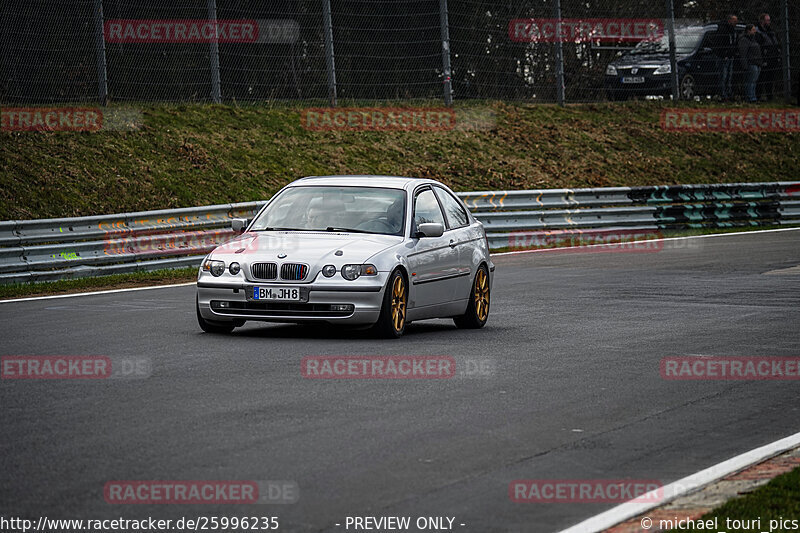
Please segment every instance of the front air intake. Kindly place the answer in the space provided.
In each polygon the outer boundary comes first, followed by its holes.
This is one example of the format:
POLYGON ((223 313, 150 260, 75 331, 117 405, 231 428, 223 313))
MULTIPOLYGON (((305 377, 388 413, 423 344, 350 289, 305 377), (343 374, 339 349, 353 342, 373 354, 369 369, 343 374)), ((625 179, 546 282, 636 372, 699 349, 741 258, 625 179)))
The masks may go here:
POLYGON ((251 271, 253 278, 263 280, 275 280, 277 277, 277 265, 274 263, 255 263, 251 265, 251 271))
POLYGON ((281 279, 285 280, 298 281, 304 280, 306 278, 308 271, 308 266, 303 264, 291 263, 284 263, 281 267, 281 279))

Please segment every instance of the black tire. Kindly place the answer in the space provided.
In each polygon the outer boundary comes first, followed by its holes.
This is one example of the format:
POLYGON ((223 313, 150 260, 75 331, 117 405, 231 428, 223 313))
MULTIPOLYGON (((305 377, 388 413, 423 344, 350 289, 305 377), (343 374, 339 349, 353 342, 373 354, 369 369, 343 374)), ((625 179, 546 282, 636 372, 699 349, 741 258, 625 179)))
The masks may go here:
POLYGON ((475 276, 470 293, 469 300, 465 314, 454 318, 454 322, 458 328, 467 329, 478 329, 483 327, 488 319, 490 307, 490 288, 488 271, 485 265, 481 265, 478 269, 475 276))
POLYGON ((230 334, 237 325, 235 322, 215 322, 204 319, 201 315, 199 309, 199 302, 196 298, 196 313, 199 326, 203 331, 207 333, 230 334))
POLYGON ((406 316, 408 296, 408 283, 403 273, 400 269, 396 269, 389 278, 384 294, 380 315, 378 320, 373 327, 373 332, 378 336, 382 338, 398 338, 402 336, 405 330, 407 323, 406 316))

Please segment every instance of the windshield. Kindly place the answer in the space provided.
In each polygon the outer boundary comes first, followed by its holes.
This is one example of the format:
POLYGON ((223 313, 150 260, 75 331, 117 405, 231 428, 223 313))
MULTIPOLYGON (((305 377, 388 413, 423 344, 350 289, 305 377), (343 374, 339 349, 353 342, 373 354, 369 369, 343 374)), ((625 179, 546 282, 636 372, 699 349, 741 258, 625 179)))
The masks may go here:
POLYGON ((402 236, 404 231, 406 191, 399 189, 364 187, 332 186, 303 186, 288 188, 275 198, 254 222, 251 230, 260 231, 276 231, 280 230, 350 232, 367 233, 402 236))
MULTIPOLYGON (((705 33, 699 28, 698 30, 675 31, 676 55, 682 55, 688 54, 694 51, 705 33)), ((658 40, 654 41, 642 41, 629 53, 633 55, 648 54, 669 54, 669 36, 666 34, 658 40)))

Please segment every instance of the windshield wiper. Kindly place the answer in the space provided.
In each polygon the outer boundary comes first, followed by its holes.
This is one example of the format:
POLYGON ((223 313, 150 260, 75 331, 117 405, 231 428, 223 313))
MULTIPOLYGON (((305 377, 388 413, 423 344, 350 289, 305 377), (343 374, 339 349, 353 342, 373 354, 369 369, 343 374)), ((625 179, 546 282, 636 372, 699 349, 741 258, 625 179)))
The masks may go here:
POLYGON ((326 231, 331 232, 342 232, 363 233, 368 233, 372 234, 376 232, 372 232, 364 230, 346 228, 330 226, 326 228, 326 231))

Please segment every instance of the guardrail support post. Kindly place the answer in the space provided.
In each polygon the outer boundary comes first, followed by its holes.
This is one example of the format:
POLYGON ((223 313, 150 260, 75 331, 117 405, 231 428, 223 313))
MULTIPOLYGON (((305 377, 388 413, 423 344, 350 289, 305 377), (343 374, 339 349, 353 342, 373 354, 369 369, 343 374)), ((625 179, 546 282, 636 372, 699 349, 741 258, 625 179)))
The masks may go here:
POLYGON ((106 54, 104 32, 104 22, 103 5, 102 0, 95 0, 94 7, 95 38, 96 44, 96 55, 98 82, 98 95, 99 101, 102 106, 106 106, 108 102, 107 75, 107 71, 106 54))
POLYGON ((330 0, 322 0, 323 8, 323 25, 326 61, 328 84, 328 90, 329 104, 332 108, 337 106, 337 96, 333 39, 332 18, 330 0))
POLYGON ((215 103, 221 103, 221 82, 220 73, 219 50, 219 30, 217 24, 217 19, 216 0, 208 0, 207 6, 208 12, 208 18, 214 25, 214 37, 210 44, 211 81, 212 89, 212 101, 215 103))

